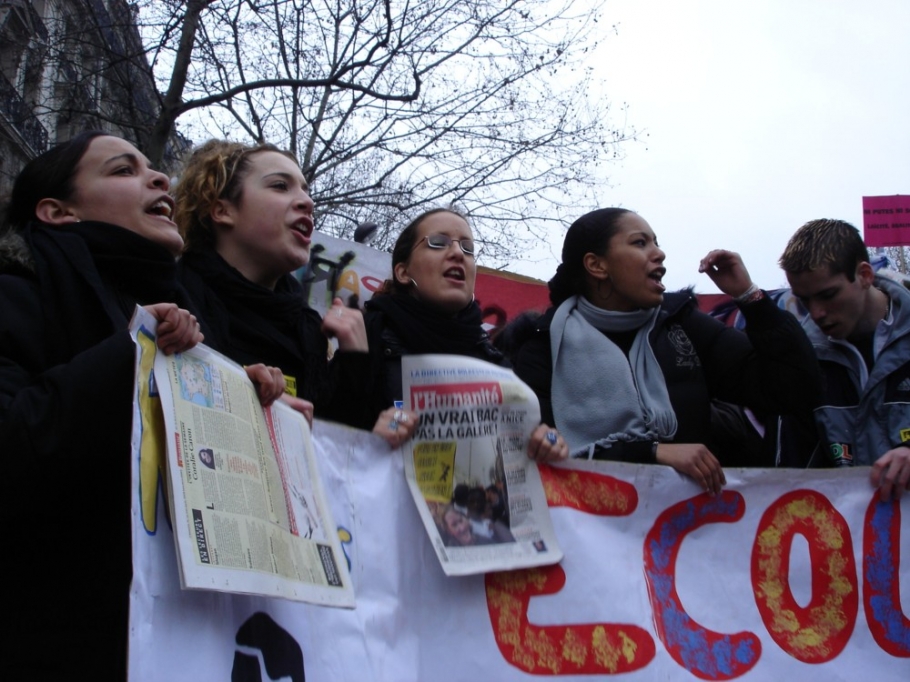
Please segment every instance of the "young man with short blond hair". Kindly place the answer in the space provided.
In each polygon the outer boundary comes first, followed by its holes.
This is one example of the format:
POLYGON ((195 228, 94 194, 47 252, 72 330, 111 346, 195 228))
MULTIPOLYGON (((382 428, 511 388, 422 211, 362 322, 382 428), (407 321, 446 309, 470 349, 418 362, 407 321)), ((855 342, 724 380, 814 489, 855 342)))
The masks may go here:
POLYGON ((806 223, 793 236, 780 260, 794 294, 809 312, 803 326, 815 348, 824 376, 823 404, 815 410, 816 421, 834 466, 872 465, 871 482, 881 490, 881 500, 898 497, 907 489, 910 478, 910 292, 900 281, 876 275, 869 261, 868 252, 857 229, 845 221, 823 219, 806 223))

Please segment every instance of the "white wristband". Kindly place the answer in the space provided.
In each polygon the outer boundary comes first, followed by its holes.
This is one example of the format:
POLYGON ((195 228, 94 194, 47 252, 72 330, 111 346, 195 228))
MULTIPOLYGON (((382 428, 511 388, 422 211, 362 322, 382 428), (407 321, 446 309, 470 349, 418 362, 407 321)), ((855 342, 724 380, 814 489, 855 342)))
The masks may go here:
POLYGON ((753 282, 749 288, 742 294, 733 299, 737 305, 741 305, 749 303, 762 297, 762 295, 755 295, 757 294, 761 294, 761 289, 753 282))

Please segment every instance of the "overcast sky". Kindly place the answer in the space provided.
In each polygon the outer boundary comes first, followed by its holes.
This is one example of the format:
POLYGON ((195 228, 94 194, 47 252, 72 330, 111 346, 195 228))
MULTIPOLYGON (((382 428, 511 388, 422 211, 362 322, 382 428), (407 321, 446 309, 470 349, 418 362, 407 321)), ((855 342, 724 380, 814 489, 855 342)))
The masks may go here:
MULTIPOLYGON (((714 247, 740 251, 754 280, 765 289, 786 285, 776 263, 790 235, 807 220, 824 217, 845 219, 862 229, 862 195, 910 194, 910 0, 607 0, 603 24, 618 24, 618 33, 605 40, 593 62, 614 104, 628 103, 628 122, 644 133, 641 142, 626 145, 626 159, 610 168, 610 177, 599 198, 601 206, 620 205, 637 211, 650 223, 667 255, 665 282, 671 290, 693 284, 700 293, 717 292, 709 278, 696 272, 700 258, 714 247)), ((513 263, 509 269, 546 280, 555 272, 557 257, 547 254, 539 263, 513 263)), ((558 254, 563 236, 554 230, 553 253, 558 254)))

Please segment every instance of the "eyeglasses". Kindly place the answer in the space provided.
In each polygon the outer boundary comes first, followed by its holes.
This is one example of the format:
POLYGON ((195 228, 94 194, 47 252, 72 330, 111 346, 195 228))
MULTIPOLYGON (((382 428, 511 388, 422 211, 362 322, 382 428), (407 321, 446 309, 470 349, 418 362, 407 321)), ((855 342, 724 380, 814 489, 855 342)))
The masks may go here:
POLYGON ((426 242, 429 248, 436 249, 446 249, 450 247, 453 242, 458 244, 464 254, 470 256, 474 256, 476 252, 474 240, 470 238, 454 239, 444 234, 431 234, 423 238, 426 242))

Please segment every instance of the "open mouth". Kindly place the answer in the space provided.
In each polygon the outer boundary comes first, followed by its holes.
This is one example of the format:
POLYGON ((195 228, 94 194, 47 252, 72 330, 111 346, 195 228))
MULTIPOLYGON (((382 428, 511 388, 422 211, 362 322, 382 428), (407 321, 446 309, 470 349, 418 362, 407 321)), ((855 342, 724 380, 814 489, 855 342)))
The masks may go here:
POLYGON ((314 227, 312 219, 308 217, 305 217, 300 219, 291 225, 291 229, 302 234, 305 237, 309 238, 313 231, 314 227))
POLYGON ((173 200, 168 197, 163 197, 146 209, 146 213, 166 218, 166 219, 171 220, 174 210, 174 205, 173 200))
POLYGON ((648 274, 648 277, 657 283, 661 290, 666 289, 662 282, 662 278, 666 273, 666 268, 658 268, 648 274))
POLYGON ((448 279, 453 279, 459 281, 465 281, 465 274, 463 269, 455 267, 450 268, 443 273, 443 276, 448 279))

